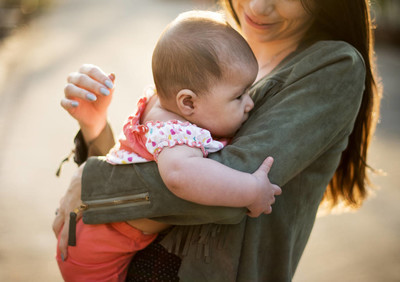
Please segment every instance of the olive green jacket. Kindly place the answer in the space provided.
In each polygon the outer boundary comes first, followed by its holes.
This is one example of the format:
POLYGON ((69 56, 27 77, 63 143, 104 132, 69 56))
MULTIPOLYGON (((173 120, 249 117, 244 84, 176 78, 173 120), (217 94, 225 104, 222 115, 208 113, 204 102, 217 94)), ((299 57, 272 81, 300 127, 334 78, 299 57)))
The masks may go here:
MULTIPOLYGON (((275 162, 269 175, 270 181, 282 187, 283 192, 274 205, 272 214, 253 218, 247 217, 245 208, 207 207, 184 201, 176 197, 164 186, 154 162, 134 165, 113 166, 105 162, 103 158, 90 158, 87 162, 83 174, 82 201, 101 201, 105 198, 126 199, 126 195, 137 195, 137 201, 125 202, 110 208, 87 210, 84 215, 84 222, 95 223, 142 218, 150 218, 175 225, 162 242, 167 249, 182 256, 182 263, 179 274, 181 281, 291 281, 312 229, 317 211, 325 190, 338 165, 341 153, 346 147, 361 102, 365 78, 365 66, 359 53, 347 43, 335 41, 320 41, 289 56, 269 75, 255 84, 251 90, 255 106, 246 122, 229 145, 220 152, 208 155, 213 159, 235 169, 253 173, 267 156, 274 156, 275 162)), ((106 153, 111 143, 111 132, 107 129, 106 137, 90 146, 97 146, 98 154, 106 153)))

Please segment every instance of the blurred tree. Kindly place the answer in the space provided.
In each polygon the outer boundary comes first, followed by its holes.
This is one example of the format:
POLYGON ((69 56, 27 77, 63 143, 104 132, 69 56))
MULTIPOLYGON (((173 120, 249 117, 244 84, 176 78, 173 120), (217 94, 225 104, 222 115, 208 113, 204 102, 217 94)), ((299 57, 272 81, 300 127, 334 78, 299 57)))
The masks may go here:
POLYGON ((400 45, 400 0, 372 0, 371 4, 372 6, 372 15, 375 20, 377 27, 376 37, 378 41, 386 41, 400 45))
POLYGON ((7 35, 14 29, 22 25, 27 23, 29 19, 36 15, 51 4, 53 0, 0 0, 0 39, 7 35))

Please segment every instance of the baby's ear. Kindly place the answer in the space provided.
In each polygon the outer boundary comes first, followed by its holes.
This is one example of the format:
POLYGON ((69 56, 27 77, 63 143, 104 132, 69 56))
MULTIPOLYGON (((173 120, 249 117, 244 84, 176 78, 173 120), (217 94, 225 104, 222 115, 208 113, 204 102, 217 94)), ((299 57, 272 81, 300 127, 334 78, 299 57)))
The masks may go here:
POLYGON ((194 92, 188 89, 181 89, 176 96, 176 99, 177 105, 179 109, 183 116, 189 116, 193 114, 195 107, 196 100, 197 96, 194 92))

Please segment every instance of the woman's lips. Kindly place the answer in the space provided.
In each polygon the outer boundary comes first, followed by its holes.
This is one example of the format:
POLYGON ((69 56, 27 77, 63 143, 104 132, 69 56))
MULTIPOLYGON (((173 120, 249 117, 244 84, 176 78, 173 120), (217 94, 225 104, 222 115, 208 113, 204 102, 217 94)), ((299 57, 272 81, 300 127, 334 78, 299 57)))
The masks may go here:
POLYGON ((248 24, 253 27, 259 29, 268 29, 275 25, 277 23, 260 23, 256 22, 250 18, 247 14, 244 14, 245 19, 248 24))

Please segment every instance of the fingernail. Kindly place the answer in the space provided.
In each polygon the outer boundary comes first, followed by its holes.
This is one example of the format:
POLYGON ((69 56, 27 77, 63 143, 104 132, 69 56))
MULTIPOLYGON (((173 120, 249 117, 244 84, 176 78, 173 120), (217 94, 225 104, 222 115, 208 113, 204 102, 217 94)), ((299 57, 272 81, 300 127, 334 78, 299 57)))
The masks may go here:
POLYGON ((116 77, 115 73, 109 73, 111 74, 107 77, 109 77, 111 81, 114 81, 116 77))
POLYGON ((61 258, 63 262, 65 261, 63 253, 61 253, 61 258))
POLYGON ((97 97, 93 94, 92 93, 88 93, 86 96, 87 99, 91 101, 96 101, 97 99, 97 97))
POLYGON ((109 80, 107 80, 106 79, 105 84, 109 89, 112 89, 114 87, 113 83, 109 80))
POLYGON ((72 107, 78 107, 79 103, 76 101, 72 101, 71 104, 72 107))
POLYGON ((110 91, 107 89, 102 87, 103 88, 100 88, 101 95, 102 94, 106 96, 110 95, 110 91))

